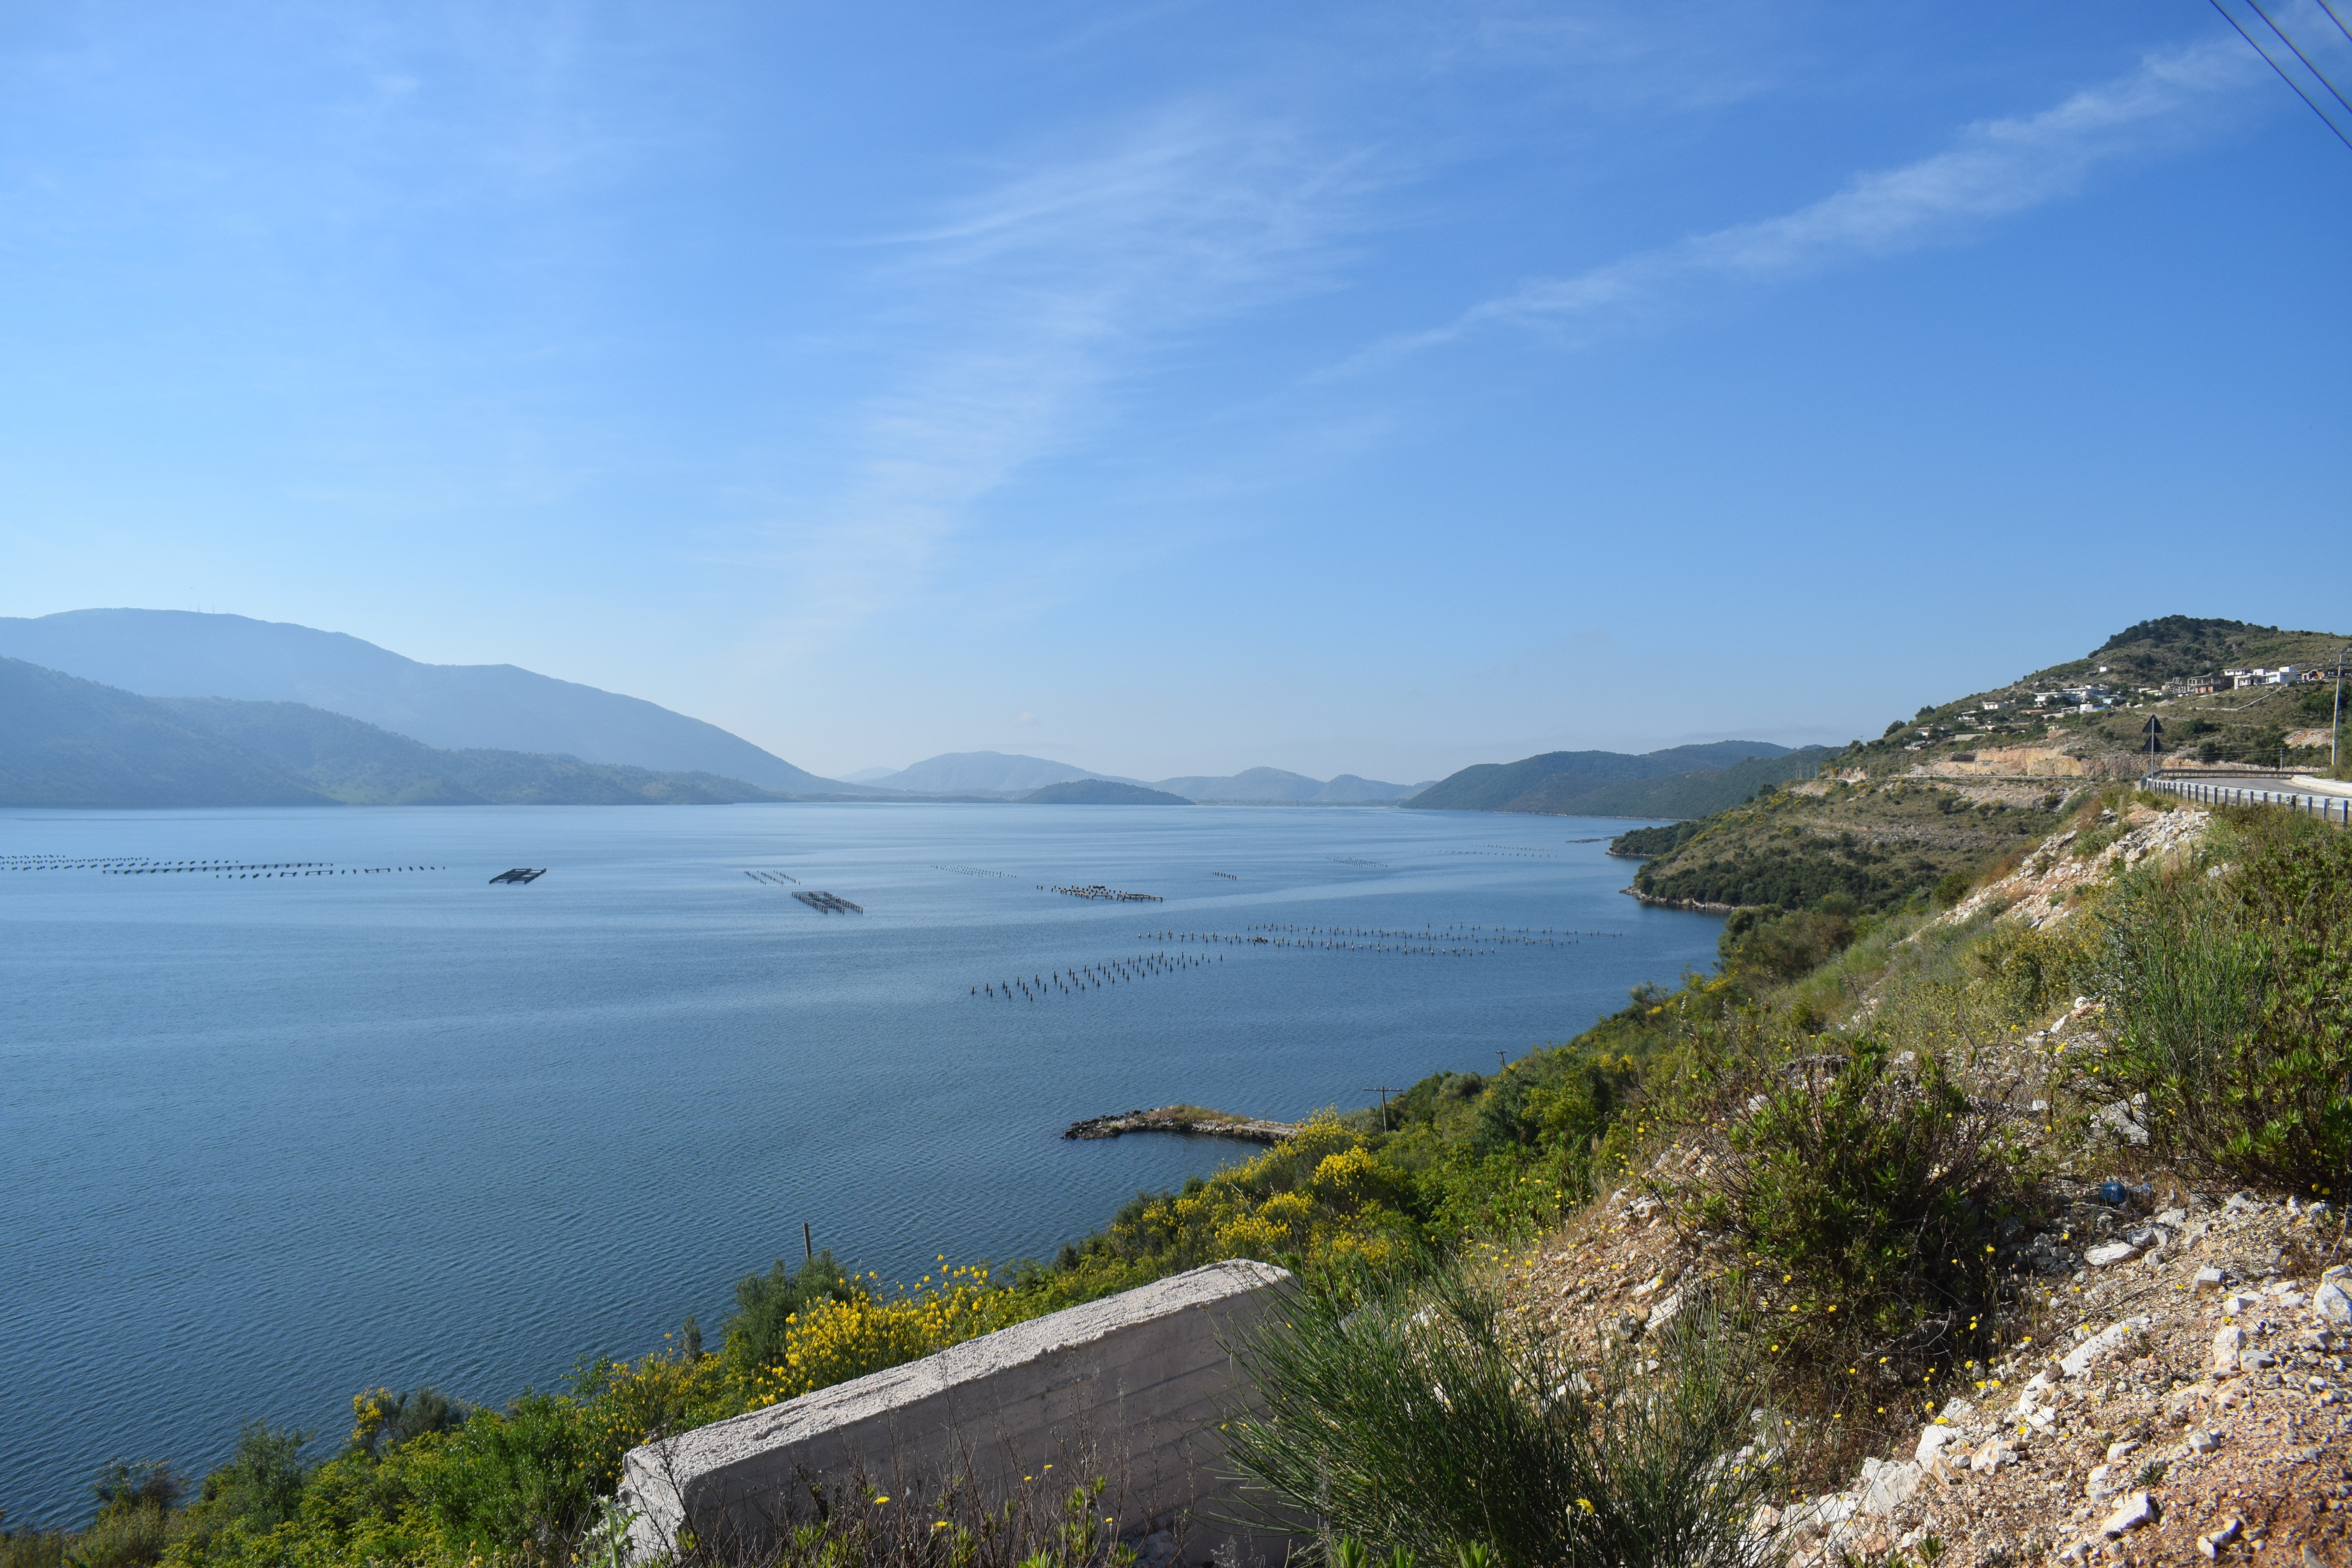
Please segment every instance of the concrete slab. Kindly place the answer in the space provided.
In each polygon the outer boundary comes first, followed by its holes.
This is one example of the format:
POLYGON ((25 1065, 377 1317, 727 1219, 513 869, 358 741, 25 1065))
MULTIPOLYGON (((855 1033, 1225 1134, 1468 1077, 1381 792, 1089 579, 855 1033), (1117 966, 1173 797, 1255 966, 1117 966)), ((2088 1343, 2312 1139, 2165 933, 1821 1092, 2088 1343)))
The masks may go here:
POLYGON ((998 1496, 1055 1462, 1074 1483, 1103 1474, 1111 1480, 1100 1504, 1126 1536, 1181 1522, 1183 1561, 1280 1564, 1293 1538, 1241 1531, 1214 1518, 1235 1511, 1221 1467, 1220 1417, 1256 1405, 1255 1392, 1223 1347, 1290 1276, 1274 1266, 1240 1259, 1213 1265, 989 1334, 925 1358, 635 1449, 626 1458, 619 1503, 640 1515, 631 1532, 635 1558, 657 1559, 686 1527, 703 1543, 757 1552, 793 1522, 814 1517, 816 1498, 856 1481, 925 1500, 957 1475, 998 1496))

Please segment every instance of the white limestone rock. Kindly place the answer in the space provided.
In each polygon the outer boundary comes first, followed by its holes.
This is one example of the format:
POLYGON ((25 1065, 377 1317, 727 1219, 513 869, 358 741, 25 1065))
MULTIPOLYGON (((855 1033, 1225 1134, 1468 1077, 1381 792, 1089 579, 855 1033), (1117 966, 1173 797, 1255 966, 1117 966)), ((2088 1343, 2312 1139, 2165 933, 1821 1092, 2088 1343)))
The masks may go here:
POLYGON ((2352 1329, 2352 1294, 2338 1279, 2325 1279, 2314 1295, 2312 1304, 2315 1316, 2332 1329, 2342 1330, 2352 1329))
POLYGON ((2118 1539, 2131 1531, 2154 1523, 2157 1517, 2149 1494, 2145 1491, 2137 1491, 2130 1494, 2121 1505, 2103 1521, 2099 1531, 2108 1539, 2118 1539))

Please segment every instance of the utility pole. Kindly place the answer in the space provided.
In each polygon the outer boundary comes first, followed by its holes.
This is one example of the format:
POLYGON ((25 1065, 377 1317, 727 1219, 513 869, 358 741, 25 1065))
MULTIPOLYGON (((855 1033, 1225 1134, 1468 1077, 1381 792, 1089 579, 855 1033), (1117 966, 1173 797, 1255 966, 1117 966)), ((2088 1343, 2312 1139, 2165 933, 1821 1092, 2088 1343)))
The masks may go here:
POLYGON ((1387 1086, 1370 1086, 1360 1091, 1368 1092, 1375 1092, 1381 1096, 1381 1130, 1385 1132, 1390 1130, 1387 1097, 1390 1093, 1400 1093, 1403 1090, 1387 1086))
POLYGON ((2339 650, 2333 715, 2331 726, 2331 752, 2330 771, 2333 775, 2341 770, 2339 753, 2342 719, 2344 677, 2346 654, 2352 651, 2352 644, 2339 650))

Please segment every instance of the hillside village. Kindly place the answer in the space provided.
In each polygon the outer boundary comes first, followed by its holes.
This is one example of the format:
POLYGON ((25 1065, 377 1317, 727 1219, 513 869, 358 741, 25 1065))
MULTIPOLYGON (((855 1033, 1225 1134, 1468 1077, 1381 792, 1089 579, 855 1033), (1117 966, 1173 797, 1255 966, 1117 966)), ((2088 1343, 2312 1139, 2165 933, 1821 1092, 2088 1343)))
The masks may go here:
POLYGON ((1923 708, 1911 721, 1893 722, 1877 741, 1848 747, 1842 764, 1880 776, 1924 762, 2053 776, 2124 776, 2154 762, 2167 767, 2327 765, 2337 675, 2347 652, 2345 639, 2332 634, 2285 631, 2233 621, 2170 616, 2137 624, 2112 637, 2084 658, 2029 674, 2010 686, 1923 708), (2160 723, 2152 749, 2147 725, 2160 723))
POLYGON ((1927 706, 1871 742, 1857 742, 1821 762, 1816 778, 1793 780, 1708 819, 1621 835, 1612 852, 1643 861, 1628 891, 1649 902, 1721 912, 1749 906, 1800 907, 1828 898, 1860 910, 1952 902, 1980 878, 2016 859, 2098 784, 2137 777, 2147 770, 2327 770, 2336 692, 2333 659, 2345 642, 2326 633, 2285 633, 2231 621, 2169 617, 2125 629, 2084 658, 2028 675, 2011 686, 1927 706), (2222 674, 2202 674, 2218 651, 2247 647, 2298 654, 2276 664, 2226 665, 2222 674))

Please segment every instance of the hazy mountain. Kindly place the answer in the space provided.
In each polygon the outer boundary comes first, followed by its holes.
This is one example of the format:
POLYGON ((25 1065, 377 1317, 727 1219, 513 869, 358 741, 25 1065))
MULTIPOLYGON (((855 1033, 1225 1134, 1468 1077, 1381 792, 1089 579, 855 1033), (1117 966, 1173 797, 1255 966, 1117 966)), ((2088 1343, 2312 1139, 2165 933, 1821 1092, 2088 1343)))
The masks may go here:
POLYGON ((0 804, 20 806, 136 808, 194 806, 330 805, 329 798, 238 747, 184 725, 156 705, 131 694, 12 658, 0 658, 0 804))
POLYGON ((941 754, 915 763, 887 778, 886 788, 919 794, 1020 795, 1049 784, 1080 779, 1113 777, 1050 760, 990 752, 941 754))
POLYGON ((152 700, 13 659, 0 659, 0 731, 9 741, 0 751, 0 805, 71 807, 496 804, 698 804, 783 798, 742 782, 698 773, 656 773, 627 766, 489 749, 440 751, 353 719, 298 704, 210 699, 152 700))
POLYGON ((1764 742, 1729 741, 1672 748, 1640 755, 1598 751, 1546 753, 1507 764, 1475 764, 1417 794, 1403 804, 1415 808, 1570 813, 1560 805, 1603 785, 1723 769, 1751 758, 1772 758, 1788 754, 1789 748, 1764 742))
POLYGON ((1137 784, 1105 778, 1088 777, 1049 784, 1019 797, 1024 804, 1061 804, 1103 805, 1189 805, 1193 803, 1181 796, 1137 784))
POLYGON ((1317 804, 1339 804, 1401 802, 1431 786, 1436 781, 1425 780, 1412 784, 1401 785, 1366 779, 1351 774, 1340 774, 1328 782, 1316 797, 1317 804))
POLYGON ((229 742, 340 803, 393 805, 530 804, 587 805, 714 804, 789 798, 739 780, 691 770, 664 772, 499 749, 438 750, 355 719, 299 704, 205 698, 152 700, 185 726, 229 742))
POLYGON ((0 617, 0 653, 144 696, 222 698, 299 703, 356 718, 436 748, 500 748, 657 770, 707 771, 781 792, 818 793, 841 789, 718 727, 636 699, 532 673, 513 666, 444 666, 421 664, 350 636, 234 616, 132 609, 92 609, 31 618, 0 617))
POLYGON ((1313 804, 1388 803, 1401 800, 1414 793, 1413 786, 1390 784, 1345 773, 1327 783, 1278 769, 1261 767, 1225 776, 1187 776, 1157 781, 1153 787, 1198 801, 1255 803, 1313 804))

